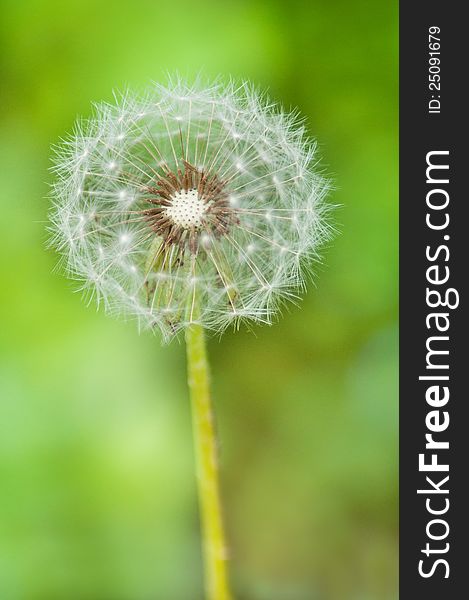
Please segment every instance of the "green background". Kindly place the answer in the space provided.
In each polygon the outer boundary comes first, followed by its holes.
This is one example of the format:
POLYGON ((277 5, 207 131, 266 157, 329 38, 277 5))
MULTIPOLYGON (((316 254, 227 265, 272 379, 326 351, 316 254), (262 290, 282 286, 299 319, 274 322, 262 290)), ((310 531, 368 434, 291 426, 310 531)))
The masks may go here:
POLYGON ((50 146, 71 129, 77 114, 89 115, 91 101, 112 98, 112 89, 128 85, 138 89, 176 69, 189 77, 200 71, 211 77, 220 73, 253 80, 288 107, 299 107, 320 143, 324 169, 333 176, 337 188, 331 200, 343 206, 335 213, 340 235, 324 251, 324 261, 300 308, 291 307, 277 325, 227 335, 210 341, 214 388, 221 441, 223 489, 231 548, 233 581, 238 600, 385 600, 397 597, 397 3, 364 1, 260 2, 255 0, 178 2, 68 0, 2 1, 0 25, 1 328, 0 481, 0 599, 10 600, 201 600, 202 578, 189 406, 185 385, 184 346, 177 342, 161 348, 158 339, 86 307, 70 283, 53 270, 57 258, 45 248, 50 146))

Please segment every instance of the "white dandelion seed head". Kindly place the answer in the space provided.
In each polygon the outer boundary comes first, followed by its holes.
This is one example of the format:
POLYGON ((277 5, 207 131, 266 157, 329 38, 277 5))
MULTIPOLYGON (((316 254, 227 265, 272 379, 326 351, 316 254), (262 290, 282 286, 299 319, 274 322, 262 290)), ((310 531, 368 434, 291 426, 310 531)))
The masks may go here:
POLYGON ((296 292, 304 286, 304 274, 318 257, 318 249, 331 232, 325 216, 329 209, 324 202, 330 183, 316 172, 317 159, 315 145, 307 138, 296 114, 285 113, 246 83, 188 84, 176 77, 165 85, 155 84, 143 98, 127 93, 117 97, 115 104, 97 104, 93 118, 77 124, 73 135, 57 148, 55 163, 57 182, 53 185, 51 219, 52 244, 62 253, 68 274, 81 282, 89 298, 96 298, 109 312, 135 317, 140 327, 158 329, 167 341, 194 320, 216 332, 244 320, 271 323, 283 300, 297 300, 296 292), (198 311, 193 312, 197 296, 198 311))

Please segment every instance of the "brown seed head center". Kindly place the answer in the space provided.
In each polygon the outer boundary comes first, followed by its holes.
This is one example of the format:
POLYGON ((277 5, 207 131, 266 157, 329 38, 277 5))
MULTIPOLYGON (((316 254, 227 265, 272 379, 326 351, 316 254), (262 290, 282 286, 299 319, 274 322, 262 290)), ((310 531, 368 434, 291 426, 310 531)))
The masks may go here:
POLYGON ((203 170, 199 170, 188 162, 183 160, 184 170, 178 169, 177 173, 168 170, 164 176, 160 176, 156 185, 147 188, 148 202, 153 206, 145 211, 145 218, 150 226, 157 235, 163 238, 164 246, 178 245, 183 253, 187 247, 193 255, 197 252, 199 245, 199 237, 203 234, 217 238, 228 233, 230 226, 238 221, 234 209, 230 206, 229 197, 225 188, 225 182, 215 173, 207 173, 203 170))

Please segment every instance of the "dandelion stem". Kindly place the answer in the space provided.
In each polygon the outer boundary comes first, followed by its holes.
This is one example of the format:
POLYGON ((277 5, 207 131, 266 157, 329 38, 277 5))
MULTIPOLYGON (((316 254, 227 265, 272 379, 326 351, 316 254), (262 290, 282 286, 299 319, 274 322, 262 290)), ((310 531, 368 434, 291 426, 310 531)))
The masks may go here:
MULTIPOLYGON (((209 367, 206 350, 204 331, 203 326, 193 322, 186 330, 188 382, 191 400, 199 501, 200 506, 206 594, 207 600, 228 600, 232 598, 229 589, 227 569, 227 551, 223 526, 221 500, 219 487, 217 446, 209 384, 209 367)), ((194 311, 194 317, 197 318, 197 305, 194 311)))

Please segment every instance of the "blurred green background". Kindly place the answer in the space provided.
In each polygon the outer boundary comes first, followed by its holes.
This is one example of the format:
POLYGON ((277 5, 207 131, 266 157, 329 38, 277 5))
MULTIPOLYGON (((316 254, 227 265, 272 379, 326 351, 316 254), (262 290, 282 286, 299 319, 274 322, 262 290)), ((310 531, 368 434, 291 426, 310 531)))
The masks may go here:
POLYGON ((292 307, 275 327, 230 333, 210 343, 221 446, 226 517, 231 544, 233 582, 238 600, 387 600, 397 595, 397 3, 365 1, 188 1, 2 0, 0 26, 1 285, 0 524, 0 600, 201 600, 202 578, 189 406, 185 385, 184 345, 176 343, 162 349, 157 339, 85 307, 72 284, 53 271, 57 257, 44 249, 50 145, 72 128, 76 114, 89 115, 92 100, 110 99, 112 89, 128 85, 139 88, 177 68, 184 76, 229 74, 254 80, 287 106, 297 106, 307 118, 310 131, 320 142, 324 169, 333 175, 338 189, 331 200, 343 206, 335 215, 342 234, 329 246, 301 308, 292 307))

